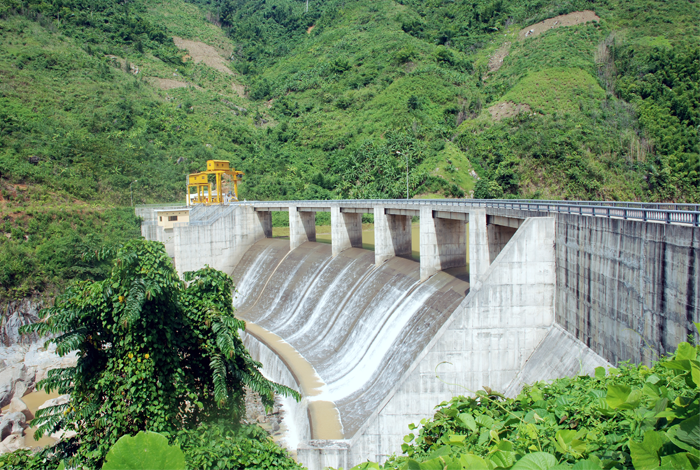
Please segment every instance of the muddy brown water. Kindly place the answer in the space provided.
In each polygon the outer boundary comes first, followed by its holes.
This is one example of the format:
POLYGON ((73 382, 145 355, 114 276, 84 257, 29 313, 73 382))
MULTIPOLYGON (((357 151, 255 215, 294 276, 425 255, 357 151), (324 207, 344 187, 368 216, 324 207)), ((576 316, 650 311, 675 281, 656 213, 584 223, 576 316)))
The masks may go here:
MULTIPOLYGON (((34 391, 22 397, 22 399, 34 416, 38 408, 46 402, 47 400, 59 397, 61 395, 56 392, 48 394, 43 391, 34 391)), ((25 436, 25 445, 30 448, 43 447, 50 445, 57 441, 49 436, 42 436, 39 440, 34 439, 34 434, 37 428, 31 427, 24 430, 25 436)), ((2 413, 5 414, 9 411, 9 405, 1 409, 2 413)))

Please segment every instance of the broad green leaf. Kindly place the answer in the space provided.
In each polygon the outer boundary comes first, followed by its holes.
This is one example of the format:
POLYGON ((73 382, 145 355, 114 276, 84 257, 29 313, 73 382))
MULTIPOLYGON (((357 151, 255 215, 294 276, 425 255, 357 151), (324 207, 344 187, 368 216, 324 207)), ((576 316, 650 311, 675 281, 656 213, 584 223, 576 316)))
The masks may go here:
POLYGON ((695 360, 697 356, 697 349, 686 342, 681 342, 678 346, 676 352, 676 360, 695 360))
POLYGON ((459 420, 469 429, 473 431, 477 431, 477 424, 472 415, 468 413, 463 413, 459 415, 459 420))
POLYGON ((696 388, 700 388, 700 362, 693 360, 691 362, 690 360, 691 370, 691 374, 690 376, 694 385, 696 388))
POLYGON ((660 461, 658 453, 659 450, 667 440, 665 434, 657 431, 649 430, 644 435, 643 443, 638 443, 630 439, 629 444, 630 452, 633 463, 636 470, 652 470, 659 467, 660 461))
POLYGON ((610 385, 608 389, 606 397, 606 401, 610 407, 615 409, 624 403, 625 403, 630 394, 631 390, 630 386, 622 385, 610 385))
POLYGON ((497 446, 499 450, 508 451, 513 451, 513 443, 507 440, 502 440, 498 442, 497 446))
POLYGON ((661 457, 661 467, 670 469, 679 470, 693 469, 694 467, 686 455, 691 455, 686 453, 679 453, 671 455, 661 457))
POLYGON ((381 468, 377 463, 371 462, 365 462, 356 466, 349 470, 361 470, 374 469, 378 470, 381 468))
POLYGON ((646 382, 653 384, 656 384, 661 380, 657 375, 653 374, 647 378, 646 382))
POLYGON ((420 470, 444 470, 445 466, 446 466, 445 461, 442 457, 439 457, 434 459, 428 460, 420 464, 420 470))
POLYGON ((421 470, 421 465, 416 461, 412 459, 408 459, 407 464, 407 470, 421 470))
POLYGON ((166 438, 158 433, 147 431, 141 431, 135 436, 124 435, 112 446, 107 455, 102 470, 139 470, 143 469, 156 470, 185 470, 185 456, 178 445, 169 446, 166 438))
POLYGON ((450 435, 449 438, 449 442, 454 444, 455 443, 463 443, 463 442, 467 436, 465 435, 450 435))
POLYGON ((547 470, 557 465, 557 459, 551 454, 544 452, 534 452, 536 453, 527 454, 517 461, 511 470, 547 470))
POLYGON ((489 456, 489 460, 498 467, 507 468, 511 467, 515 461, 515 453, 499 450, 498 450, 489 456))
POLYGON ((601 379, 605 378, 606 374, 606 371, 604 367, 600 366, 595 368, 595 378, 600 379, 601 379))
POLYGON ((479 425, 489 429, 493 427, 494 421, 494 419, 489 416, 485 415, 480 415, 476 417, 475 422, 479 425))
POLYGON ((570 464, 566 463, 560 463, 560 464, 553 466, 555 467, 550 467, 550 469, 548 470, 571 470, 572 468, 572 466, 570 464))
POLYGON ((403 439, 405 443, 410 443, 415 437, 416 436, 412 433, 409 434, 403 437, 403 439))
POLYGON ((686 359, 687 360, 676 360, 661 362, 659 364, 664 367, 674 370, 687 371, 691 370, 690 361, 686 359))
POLYGON ((57 470, 65 470, 65 464, 62 460, 61 462, 57 468, 57 470))
POLYGON ((460 456, 460 462, 463 468, 463 469, 476 470, 490 470, 488 463, 482 457, 470 454, 460 456))
POLYGON ((602 467, 596 463, 590 460, 583 460, 576 462, 572 468, 572 470, 601 470, 602 467))
POLYGON ((700 415, 696 415, 682 421, 679 425, 679 427, 676 432, 676 438, 681 441, 694 447, 700 450, 700 415))

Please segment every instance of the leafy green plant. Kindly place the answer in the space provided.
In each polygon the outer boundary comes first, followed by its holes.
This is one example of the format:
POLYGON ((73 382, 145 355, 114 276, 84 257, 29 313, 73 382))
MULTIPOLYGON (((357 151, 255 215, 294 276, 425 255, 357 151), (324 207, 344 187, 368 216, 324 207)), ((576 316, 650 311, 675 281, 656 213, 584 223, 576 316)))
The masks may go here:
POLYGON ((107 454, 101 470, 138 470, 142 469, 157 470, 185 470, 185 457, 178 445, 169 445, 166 437, 158 433, 147 431, 141 431, 134 436, 124 435, 114 444, 107 454))
POLYGON ((231 470, 242 470, 250 468, 265 470, 269 469, 292 470, 304 468, 290 457, 286 451, 273 442, 269 435, 261 427, 254 425, 235 426, 230 423, 221 422, 213 424, 202 424, 198 428, 182 430, 176 434, 175 440, 181 447, 186 456, 187 470, 216 470, 224 468, 231 470))
POLYGON ((60 429, 73 429, 79 434, 75 439, 79 446, 73 460, 89 467, 99 465, 111 446, 122 436, 147 430, 164 433, 172 433, 183 428, 193 428, 203 421, 225 419, 237 424, 243 410, 244 384, 259 393, 265 406, 272 406, 275 393, 299 398, 298 392, 266 380, 259 371, 260 364, 251 358, 237 333, 245 324, 233 316, 231 279, 223 273, 207 267, 193 273, 186 273, 187 286, 179 279, 161 243, 134 239, 116 251, 111 275, 103 281, 83 281, 71 286, 57 299, 55 306, 40 311, 40 322, 24 327, 23 331, 49 335, 59 356, 77 350, 79 358, 76 367, 52 370, 37 386, 41 389, 71 394, 71 403, 38 410, 33 425, 38 426, 37 434, 50 433, 60 429))

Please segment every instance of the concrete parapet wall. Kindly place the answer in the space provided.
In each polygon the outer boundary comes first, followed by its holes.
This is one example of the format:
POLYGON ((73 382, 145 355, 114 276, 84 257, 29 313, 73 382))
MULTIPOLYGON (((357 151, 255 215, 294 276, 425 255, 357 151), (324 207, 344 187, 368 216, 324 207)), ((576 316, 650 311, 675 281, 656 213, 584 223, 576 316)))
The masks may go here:
POLYGON ((522 369, 534 351, 547 334, 554 320, 555 261, 554 250, 554 218, 533 218, 526 221, 492 264, 472 287, 460 307, 445 324, 397 386, 389 395, 353 441, 351 466, 365 460, 384 461, 389 454, 398 451, 410 424, 433 415, 435 405, 458 394, 468 394, 485 386, 504 391, 522 369), (437 370, 442 380, 434 377, 437 370))
POLYGON ((671 351, 694 330, 693 322, 700 322, 700 229, 675 225, 561 214, 557 218, 556 258, 557 266, 556 321, 564 328, 612 364, 625 360, 648 363, 659 355, 671 351))

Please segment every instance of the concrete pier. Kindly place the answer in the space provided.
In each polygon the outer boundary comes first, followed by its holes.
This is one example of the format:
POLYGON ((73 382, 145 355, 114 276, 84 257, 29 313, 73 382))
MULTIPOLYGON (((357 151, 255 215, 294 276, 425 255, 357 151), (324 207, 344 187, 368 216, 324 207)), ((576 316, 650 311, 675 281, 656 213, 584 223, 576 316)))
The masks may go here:
POLYGON ((470 282, 473 286, 486 271, 490 265, 488 236, 487 232, 486 213, 485 209, 473 209, 469 211, 469 275, 470 282))
POLYGON ((380 265, 395 256, 410 257, 412 253, 411 215, 388 214, 386 207, 374 207, 375 234, 375 264, 380 265))
POLYGON ((466 266, 467 235, 466 224, 469 218, 467 213, 433 211, 432 207, 423 207, 420 211, 420 269, 421 281, 425 280, 439 271, 454 267, 466 266))
POLYGON ((304 243, 316 241, 315 212, 307 211, 300 211, 297 206, 289 206, 289 213, 290 245, 290 249, 294 249, 304 243))
POLYGON ((336 256, 342 252, 351 248, 362 248, 362 213, 350 212, 343 212, 342 208, 335 206, 331 208, 331 231, 332 255, 336 256))

